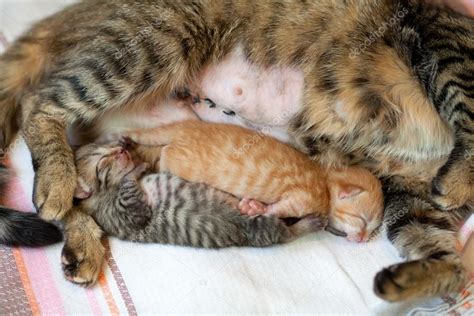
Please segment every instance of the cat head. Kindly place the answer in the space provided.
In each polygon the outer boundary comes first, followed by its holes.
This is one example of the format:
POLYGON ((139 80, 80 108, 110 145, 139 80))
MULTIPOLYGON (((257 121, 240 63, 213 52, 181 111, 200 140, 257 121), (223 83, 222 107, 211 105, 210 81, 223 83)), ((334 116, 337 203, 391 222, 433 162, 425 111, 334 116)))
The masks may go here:
POLYGON ((125 143, 115 143, 105 145, 89 144, 81 147, 76 151, 75 156, 76 167, 78 171, 78 182, 75 193, 75 197, 79 199, 86 199, 99 190, 106 190, 118 186, 121 180, 135 168, 135 163, 125 143))
POLYGON ((342 169, 331 174, 328 180, 331 200, 331 209, 329 215, 329 226, 328 230, 338 231, 344 233, 347 239, 351 241, 362 242, 367 241, 373 232, 382 223, 383 209, 383 195, 381 183, 377 178, 366 169, 354 167, 342 169))

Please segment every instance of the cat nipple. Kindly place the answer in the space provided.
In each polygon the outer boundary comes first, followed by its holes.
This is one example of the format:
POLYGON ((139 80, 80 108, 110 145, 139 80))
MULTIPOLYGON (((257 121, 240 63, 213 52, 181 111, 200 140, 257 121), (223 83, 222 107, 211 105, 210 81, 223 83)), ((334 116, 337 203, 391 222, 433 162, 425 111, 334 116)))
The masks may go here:
POLYGON ((234 94, 237 96, 241 96, 243 93, 243 89, 241 87, 237 86, 235 87, 234 88, 234 94))

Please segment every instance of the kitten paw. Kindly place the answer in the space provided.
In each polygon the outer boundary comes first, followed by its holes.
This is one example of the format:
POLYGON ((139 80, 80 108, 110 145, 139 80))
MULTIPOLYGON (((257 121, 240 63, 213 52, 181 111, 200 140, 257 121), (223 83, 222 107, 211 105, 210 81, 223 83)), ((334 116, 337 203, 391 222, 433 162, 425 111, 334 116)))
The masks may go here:
POLYGON ((34 204, 39 211, 39 215, 46 221, 61 220, 64 216, 72 207, 74 193, 77 185, 75 167, 73 161, 58 161, 52 158, 51 161, 47 161, 40 166, 36 171, 34 194, 34 204))
POLYGON ((267 206, 264 204, 258 201, 250 199, 244 198, 239 202, 238 206, 239 210, 240 210, 241 214, 250 216, 259 215, 265 214, 267 211, 267 206))

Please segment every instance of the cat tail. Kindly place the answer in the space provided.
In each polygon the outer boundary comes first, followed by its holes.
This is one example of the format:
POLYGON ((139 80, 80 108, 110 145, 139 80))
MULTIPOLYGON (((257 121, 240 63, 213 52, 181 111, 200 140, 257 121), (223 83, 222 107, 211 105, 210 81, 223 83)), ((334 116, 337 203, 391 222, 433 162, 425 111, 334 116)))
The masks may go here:
MULTIPOLYGON (((27 213, 14 210, 0 206, 0 244, 11 246, 19 246, 32 247, 43 246, 53 244, 62 240, 62 234, 56 226, 40 219, 38 215, 34 213, 27 213)), ((0 164, 0 195, 1 199, 5 198, 8 193, 8 184, 12 182, 13 178, 13 173, 4 164, 0 164)))
POLYGON ((62 234, 58 228, 52 224, 46 222, 39 218, 37 214, 33 213, 25 213, 5 208, 0 206, 0 244, 11 246, 18 246, 33 247, 44 246, 56 243, 62 240, 62 234))
POLYGON ((323 230, 327 223, 327 219, 322 217, 314 216, 309 216, 302 219, 291 225, 276 217, 272 216, 258 216, 256 217, 248 217, 245 221, 243 229, 245 236, 245 242, 244 246, 262 247, 289 242, 297 238, 310 233, 323 230))

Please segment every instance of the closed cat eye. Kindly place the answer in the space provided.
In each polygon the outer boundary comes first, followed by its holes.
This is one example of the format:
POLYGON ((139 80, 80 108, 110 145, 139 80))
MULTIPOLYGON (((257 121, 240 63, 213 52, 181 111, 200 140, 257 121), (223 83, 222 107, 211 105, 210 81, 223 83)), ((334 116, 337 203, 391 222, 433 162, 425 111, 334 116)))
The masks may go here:
POLYGON ((325 228, 325 230, 334 235, 342 237, 347 237, 347 233, 341 231, 329 225, 325 228))

